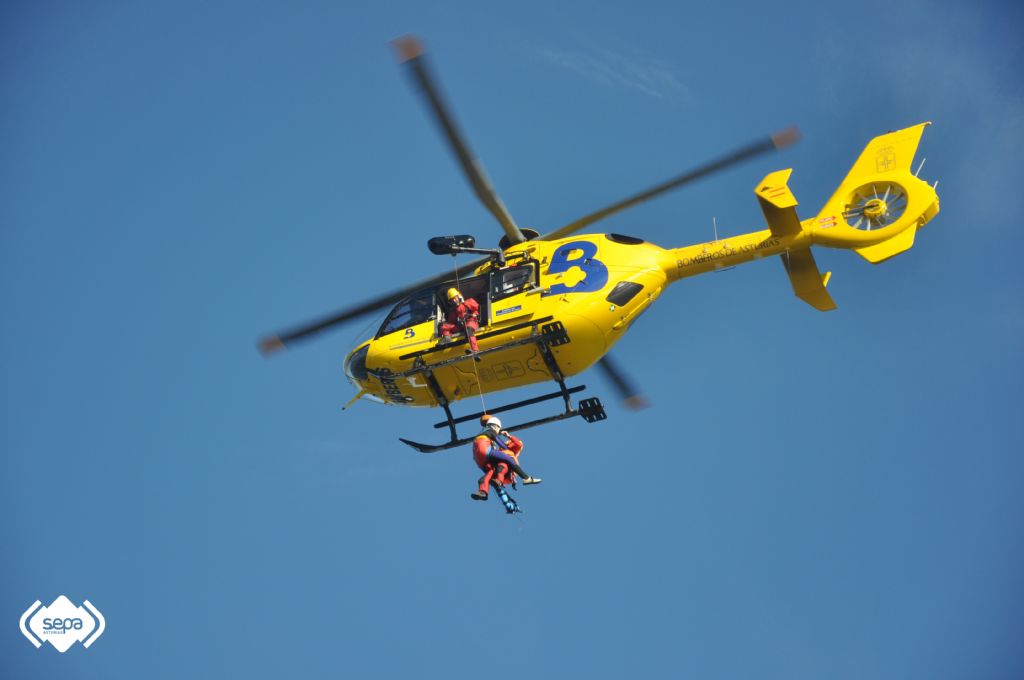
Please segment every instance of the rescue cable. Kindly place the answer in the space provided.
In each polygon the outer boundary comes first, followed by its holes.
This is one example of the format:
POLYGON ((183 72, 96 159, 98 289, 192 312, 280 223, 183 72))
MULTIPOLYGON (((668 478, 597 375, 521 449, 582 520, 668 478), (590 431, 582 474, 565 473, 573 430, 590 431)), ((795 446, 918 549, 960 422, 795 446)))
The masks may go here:
MULTIPOLYGON (((514 515, 522 512, 514 498, 502 486, 492 479, 490 485, 497 493, 500 501, 503 505, 507 514, 514 515)), ((478 359, 474 356, 472 362, 477 381, 477 387, 481 403, 482 412, 487 414, 487 409, 483 393, 481 380, 478 365, 478 359)), ((461 296, 466 300, 461 290, 461 282, 457 260, 454 268, 457 287, 461 296)), ((464 327, 463 329, 466 334, 468 339, 468 328, 464 327)))
MULTIPOLYGON (((475 355, 472 362, 477 381, 477 388, 481 403, 482 412, 487 413, 487 409, 483 394, 482 384, 478 368, 478 360, 475 355)), ((454 269, 457 287, 460 295, 465 302, 465 297, 462 293, 458 265, 456 260, 454 269)), ((468 341, 468 329, 464 323, 463 331, 467 336, 468 341)), ((453 258, 458 256, 453 252, 453 258)))

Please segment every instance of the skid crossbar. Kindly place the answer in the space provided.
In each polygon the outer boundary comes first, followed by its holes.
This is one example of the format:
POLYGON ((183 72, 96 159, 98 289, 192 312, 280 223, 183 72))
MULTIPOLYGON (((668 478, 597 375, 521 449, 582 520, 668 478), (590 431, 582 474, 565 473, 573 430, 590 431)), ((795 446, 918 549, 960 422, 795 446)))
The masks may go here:
MULTIPOLYGON (((478 419, 485 414, 493 415, 563 396, 560 390, 558 391, 507 405, 478 412, 456 418, 451 421, 456 424, 467 422, 478 419)), ((567 389, 568 394, 575 394, 585 389, 586 385, 579 385, 567 389)), ((433 427, 437 429, 443 428, 449 425, 449 421, 445 420, 434 424, 433 427)))
MULTIPOLYGON (((472 442, 476 435, 469 437, 450 441, 440 445, 432 445, 424 444, 401 438, 399 440, 423 453, 431 453, 456 447, 472 442)), ((512 426, 503 428, 510 432, 519 431, 545 424, 582 415, 580 411, 576 410, 570 411, 512 426)))

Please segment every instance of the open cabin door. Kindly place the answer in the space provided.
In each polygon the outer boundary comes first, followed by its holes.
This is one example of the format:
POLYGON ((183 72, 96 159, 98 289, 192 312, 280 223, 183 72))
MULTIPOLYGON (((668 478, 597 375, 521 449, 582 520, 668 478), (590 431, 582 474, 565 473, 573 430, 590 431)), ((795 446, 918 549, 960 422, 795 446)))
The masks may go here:
POLYGON ((537 263, 533 260, 528 262, 498 270, 491 273, 490 277, 488 326, 533 315, 540 300, 538 281, 537 263))

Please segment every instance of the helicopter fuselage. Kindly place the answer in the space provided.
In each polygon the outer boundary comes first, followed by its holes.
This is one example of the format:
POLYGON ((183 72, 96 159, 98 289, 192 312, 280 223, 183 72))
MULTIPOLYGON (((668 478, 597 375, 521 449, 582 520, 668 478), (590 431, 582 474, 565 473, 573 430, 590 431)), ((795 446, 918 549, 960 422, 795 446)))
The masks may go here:
POLYGON ((563 325, 570 342, 551 349, 564 376, 575 376, 596 362, 620 339, 632 322, 660 296, 676 267, 672 252, 641 240, 614 235, 589 234, 550 242, 526 242, 505 251, 510 266, 500 269, 485 264, 472 276, 448 282, 432 290, 420 291, 398 305, 388 319, 418 299, 423 307, 433 306, 434 311, 420 320, 413 315, 398 324, 385 323, 375 338, 358 346, 346 360, 346 374, 365 396, 388 403, 413 406, 438 406, 437 396, 421 375, 401 376, 421 360, 444 364, 432 372, 447 401, 456 401, 465 397, 552 380, 553 376, 535 344, 514 344, 536 332, 535 320, 556 320, 563 325), (466 342, 441 343, 440 326, 446 311, 444 292, 450 287, 458 287, 466 297, 473 297, 482 308, 478 335, 481 361, 445 362, 465 355, 466 342), (521 269, 519 290, 503 296, 499 278, 521 269), (498 352, 487 351, 505 345, 512 345, 498 352))

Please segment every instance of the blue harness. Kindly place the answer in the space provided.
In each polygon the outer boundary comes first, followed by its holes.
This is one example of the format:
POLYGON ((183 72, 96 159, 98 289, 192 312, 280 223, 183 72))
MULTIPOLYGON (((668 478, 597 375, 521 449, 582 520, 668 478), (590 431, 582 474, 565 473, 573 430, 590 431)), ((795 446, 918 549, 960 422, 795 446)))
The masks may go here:
POLYGON ((507 463, 516 463, 515 458, 504 451, 509 449, 511 443, 508 438, 500 434, 493 436, 487 435, 491 439, 490 448, 487 454, 487 458, 507 463))

